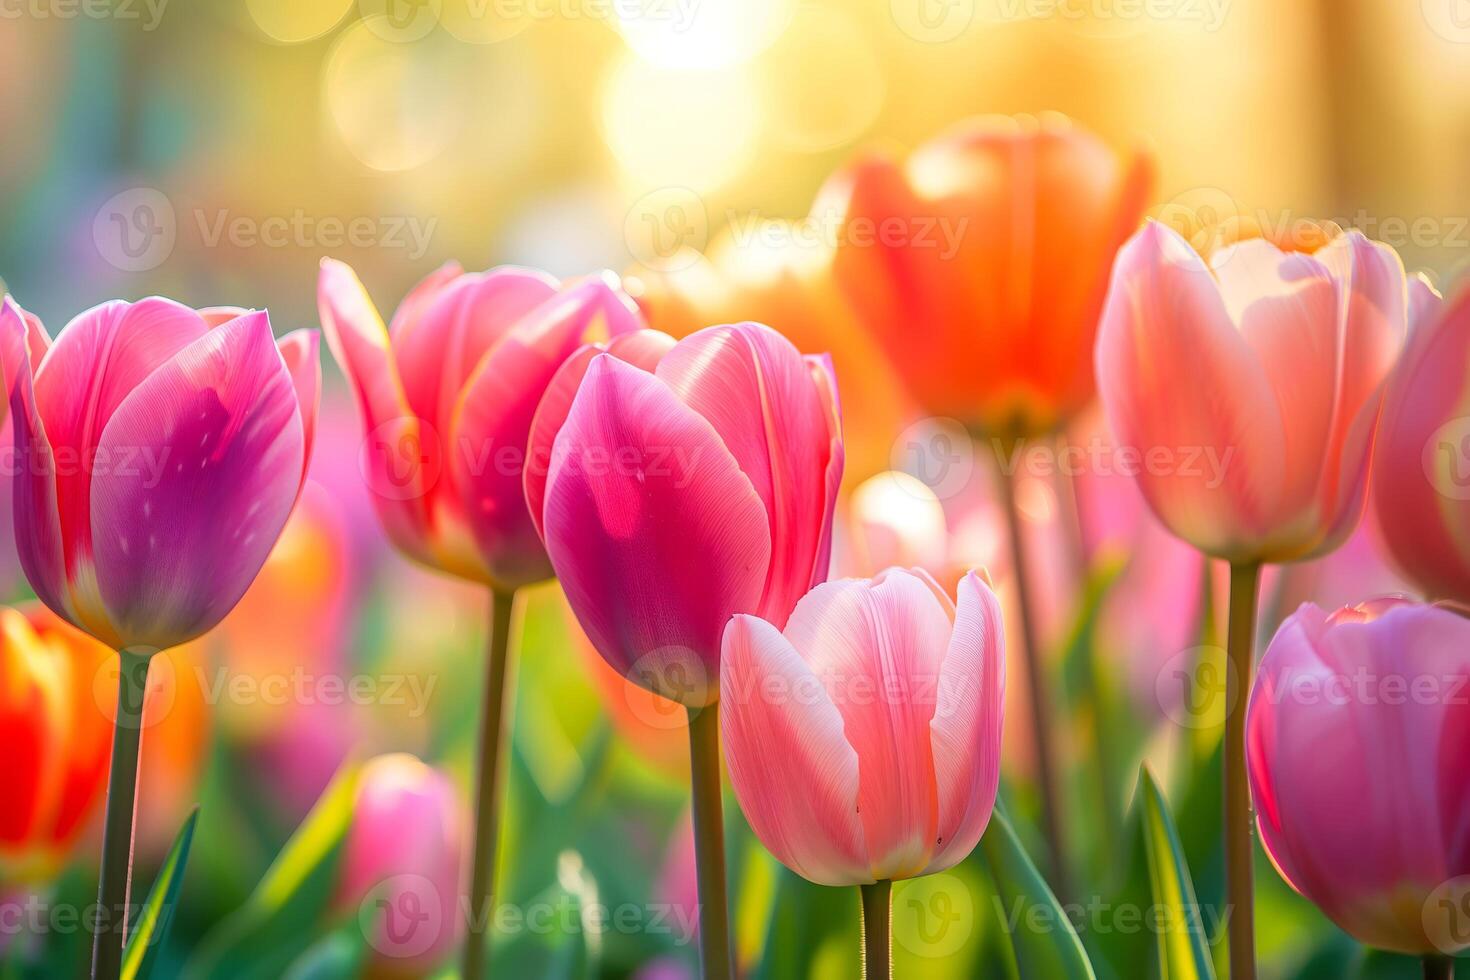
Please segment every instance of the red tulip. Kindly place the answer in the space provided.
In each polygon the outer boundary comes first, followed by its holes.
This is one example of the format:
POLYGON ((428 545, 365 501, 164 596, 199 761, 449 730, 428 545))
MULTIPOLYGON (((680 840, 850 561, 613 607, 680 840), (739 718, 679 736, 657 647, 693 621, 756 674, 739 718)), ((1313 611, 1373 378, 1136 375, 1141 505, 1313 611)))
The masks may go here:
POLYGON ((427 565, 507 591, 550 577, 551 568, 526 506, 522 485, 529 428, 537 405, 560 365, 587 341, 623 334, 643 326, 635 306, 610 274, 562 284, 542 272, 508 267, 468 275, 451 262, 426 278, 402 302, 387 330, 357 276, 343 263, 328 259, 322 262, 318 294, 321 318, 331 349, 354 387, 367 433, 361 459, 383 525, 398 548, 427 565))
POLYGON ((759 617, 737 615, 725 632, 721 682, 722 736, 736 797, 758 838, 788 867, 818 884, 850 886, 944 871, 968 855, 986 828, 997 793, 1005 679, 1004 632, 998 600, 985 582, 973 572, 960 581, 957 606, 925 572, 890 569, 871 580, 843 580, 819 585, 799 603, 783 631, 759 617))
MULTIPOLYGON (((41 358, 34 357, 45 336, 34 323, 27 333, 33 355, 17 374, 11 397, 18 465, 14 504, 17 545, 25 573, 41 599, 60 615, 114 648, 159 649, 177 645, 208 631, 235 605, 266 558, 295 503, 309 456, 319 383, 316 333, 300 330, 275 343, 267 313, 225 309, 195 311, 166 299, 152 298, 135 303, 116 301, 91 309, 71 321, 41 358)), ((24 326, 17 309, 8 304, 0 327, 12 349, 24 326)))
POLYGON ((1330 552, 1349 534, 1360 516, 1369 452, 1386 379, 1406 331, 1406 278, 1395 251, 1349 231, 1312 254, 1286 253, 1264 239, 1247 239, 1214 253, 1207 264, 1177 233, 1152 221, 1125 246, 1118 259, 1096 347, 1100 395, 1120 451, 1131 452, 1138 483, 1151 508, 1171 532, 1209 554, 1241 564, 1295 560, 1330 552))
POLYGON ((1039 118, 986 118, 969 121, 919 148, 903 165, 884 158, 866 158, 835 177, 818 200, 815 214, 841 216, 833 271, 858 317, 880 342, 917 401, 933 413, 953 417, 974 428, 1009 436, 1053 431, 1091 400, 1094 386, 1090 353, 1115 252, 1142 219, 1152 178, 1150 161, 1144 156, 1120 157, 1093 135, 1055 114, 1039 118))
POLYGON ((702 330, 677 343, 651 330, 616 339, 604 352, 586 348, 563 368, 536 415, 530 451, 549 465, 527 469, 527 492, 558 578, 589 640, 617 671, 660 694, 694 708, 716 700, 721 633, 732 614, 751 611, 782 625, 802 594, 827 577, 833 514, 843 458, 835 384, 825 360, 804 356, 768 326, 749 323, 702 330))
POLYGON ((1250 701, 1247 724, 1250 785, 1262 843, 1281 876, 1343 929, 1367 945, 1409 953, 1449 952, 1466 945, 1464 923, 1445 918, 1461 914, 1467 894, 1463 879, 1470 870, 1470 772, 1464 749, 1470 734, 1470 712, 1463 695, 1470 686, 1470 622, 1451 610, 1386 598, 1329 614, 1308 603, 1286 620, 1267 649, 1250 701))

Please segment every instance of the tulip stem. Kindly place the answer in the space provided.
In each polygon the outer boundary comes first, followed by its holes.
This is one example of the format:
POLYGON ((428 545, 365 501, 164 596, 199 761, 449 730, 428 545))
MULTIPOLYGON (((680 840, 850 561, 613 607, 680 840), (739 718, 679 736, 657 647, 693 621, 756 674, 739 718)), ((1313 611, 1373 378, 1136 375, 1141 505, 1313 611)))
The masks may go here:
POLYGON ((1431 954, 1423 956, 1423 974, 1424 980, 1453 980, 1454 972, 1454 959, 1448 956, 1431 954))
POLYGON ((477 765, 474 846, 472 858, 471 895, 466 940, 463 954, 462 975, 466 980, 479 980, 485 976, 489 961, 490 927, 495 911, 492 905, 499 823, 501 790, 498 776, 505 719, 504 704, 514 590, 492 589, 489 630, 477 765))
POLYGON ((719 742, 718 701, 705 707, 688 709, 691 765, 692 817, 694 830, 702 973, 704 980, 731 980, 733 969, 728 921, 721 785, 721 759, 719 742))
POLYGON ((1230 976, 1232 980, 1253 980, 1255 974, 1253 904, 1253 853, 1249 792, 1245 756, 1245 724, 1247 701, 1252 681, 1257 596, 1260 570, 1259 564, 1231 564, 1227 643, 1229 666, 1227 676, 1224 789, 1225 852, 1226 856, 1230 976))
POLYGON ((122 649, 119 653, 119 686, 114 725, 99 885, 99 916, 93 942, 92 977, 96 980, 119 980, 126 941, 134 828, 138 766, 141 742, 143 708, 151 657, 122 649))
POLYGON ((860 886, 861 900, 861 915, 863 936, 862 977, 866 980, 891 980, 891 901, 892 881, 881 880, 873 883, 860 886))
POLYGON ((1051 858, 1051 881, 1057 897, 1065 904, 1071 895, 1063 825, 1062 803, 1052 736, 1052 697, 1045 661, 1041 654, 1036 626, 1036 615, 1031 593, 1022 523, 1016 497, 1016 485, 1018 474, 1006 471, 1007 457, 998 451, 999 484, 1007 522, 1011 564, 1011 575, 1019 608, 1021 633, 1032 726, 1041 796, 1042 818, 1051 858))

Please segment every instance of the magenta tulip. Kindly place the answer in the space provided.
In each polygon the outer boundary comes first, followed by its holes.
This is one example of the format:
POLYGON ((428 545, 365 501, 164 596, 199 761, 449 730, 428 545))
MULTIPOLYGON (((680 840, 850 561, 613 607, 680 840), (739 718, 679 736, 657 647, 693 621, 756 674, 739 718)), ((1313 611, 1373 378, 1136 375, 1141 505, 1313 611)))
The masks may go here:
POLYGON ((359 919, 375 955, 376 973, 420 977, 430 975, 454 947, 459 937, 461 852, 466 828, 462 803, 450 777, 405 753, 377 757, 363 765, 352 820, 343 850, 337 903, 359 919))
POLYGON ((1247 712, 1249 776, 1261 841, 1281 876, 1343 929, 1367 945, 1408 953, 1437 955, 1470 945, 1461 916, 1470 887, 1470 770, 1464 750, 1470 735, 1470 621, 1450 609, 1384 598, 1329 614, 1311 604, 1304 605, 1281 626, 1264 656, 1247 712))
MULTIPOLYGON (((71 320, 47 351, 38 323, 28 330, 32 355, 17 373, 11 396, 19 474, 15 488, 15 526, 20 561, 38 596, 54 611, 115 649, 153 651, 178 645, 211 629, 233 608, 257 574, 284 526, 302 485, 315 419, 319 382, 316 332, 298 331, 275 343, 267 313, 236 310, 193 310, 163 298, 110 302, 71 320)), ((7 303, 2 330, 13 344, 23 317, 7 303)))
POLYGON ((635 305, 610 276, 594 276, 564 285, 538 271, 509 267, 467 274, 451 262, 429 276, 404 298, 387 330, 354 271, 342 263, 325 258, 319 277, 319 307, 328 343, 355 388, 366 432, 362 462, 382 523, 397 547, 422 563, 506 592, 550 577, 551 569, 522 494, 528 434, 535 409, 561 364, 588 341, 624 334, 643 326, 635 305))
POLYGON ((527 471, 527 499, 542 502, 538 521, 559 580, 589 639, 614 669, 665 697, 695 708, 717 699, 721 635, 731 616, 746 611, 783 625, 799 598, 828 575, 833 515, 843 459, 835 384, 825 359, 801 356, 780 334, 763 325, 747 323, 704 329, 675 344, 652 331, 617 339, 605 352, 590 350, 571 360, 555 382, 532 428, 532 454, 545 456, 548 465, 527 471))

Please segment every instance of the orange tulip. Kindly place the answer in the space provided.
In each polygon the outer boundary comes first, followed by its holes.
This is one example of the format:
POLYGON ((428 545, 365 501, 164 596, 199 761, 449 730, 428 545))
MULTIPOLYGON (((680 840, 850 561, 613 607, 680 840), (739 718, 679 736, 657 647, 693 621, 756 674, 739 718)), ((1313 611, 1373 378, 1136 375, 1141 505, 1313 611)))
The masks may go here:
POLYGON ((0 606, 0 743, 5 749, 0 755, 0 880, 23 884, 48 880, 60 870, 99 807, 106 782, 111 735, 110 721, 93 698, 94 679, 113 658, 110 649, 63 623, 36 603, 20 609, 0 606))
POLYGON ((816 212, 840 216, 834 263, 835 278, 864 324, 880 342, 916 399, 934 414, 954 417, 970 428, 1006 437, 1053 432, 1092 399, 1094 388, 1091 352, 1114 255, 1142 218, 1152 179, 1151 160, 1140 153, 1126 158, 1060 116, 972 119, 925 145, 902 164, 880 156, 866 157, 834 177, 819 199, 816 212))

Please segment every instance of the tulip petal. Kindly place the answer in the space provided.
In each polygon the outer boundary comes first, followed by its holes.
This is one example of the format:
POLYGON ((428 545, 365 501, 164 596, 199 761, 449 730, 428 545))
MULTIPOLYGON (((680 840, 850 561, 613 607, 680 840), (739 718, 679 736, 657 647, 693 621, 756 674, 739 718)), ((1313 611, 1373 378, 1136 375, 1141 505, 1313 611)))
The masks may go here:
POLYGON ((845 735, 860 759, 860 809, 872 872, 876 879, 911 877, 928 865, 936 847, 938 800, 931 732, 944 653, 952 638, 950 612, 937 600, 929 584, 906 570, 890 569, 871 581, 845 579, 817 586, 798 603, 784 634, 821 681, 843 718, 845 735))
POLYGON ((81 611, 73 600, 68 584, 55 477, 56 463, 44 426, 36 407, 31 370, 22 370, 10 395, 15 455, 17 469, 13 484, 13 527, 18 556, 27 579, 40 599, 78 625, 82 625, 81 611))
POLYGON ((388 329, 389 336, 393 337, 406 328, 416 323, 443 288, 465 273, 458 262, 451 260, 444 263, 417 283, 400 302, 395 311, 388 329))
POLYGON ((676 343, 673 338, 659 331, 643 329, 614 337, 610 342, 586 344, 566 359, 549 382, 536 410, 528 436, 524 490, 527 505, 538 534, 545 539, 543 516, 547 477, 549 473, 553 442, 565 421, 588 366, 597 355, 604 352, 650 373, 654 371, 658 362, 676 343))
POLYGON ((1005 647, 1003 617, 996 595, 973 571, 960 580, 953 633, 940 672, 937 704, 930 724, 939 810, 936 850, 924 873, 934 873, 961 861, 972 851, 989 822, 998 787, 1005 686, 1005 647))
POLYGON ((212 627, 237 603, 267 557, 288 517, 299 488, 304 462, 304 430, 298 397, 263 312, 236 319, 200 338, 152 375, 121 404, 102 434, 98 455, 112 464, 93 478, 92 510, 98 582, 119 643, 164 648, 189 640, 212 627))
POLYGON ((827 411, 827 423, 829 440, 827 465, 825 472, 825 495, 822 525, 809 588, 827 580, 831 572, 832 530, 838 496, 844 472, 846 456, 843 434, 843 418, 835 370, 830 354, 807 355, 806 360, 827 411))
POLYGON ((1099 389, 1119 450, 1137 454, 1138 484, 1157 515, 1176 534, 1213 556, 1248 558, 1262 528, 1276 515, 1282 487, 1284 438, 1275 395, 1252 350, 1232 322, 1209 269, 1176 232, 1151 221, 1119 253, 1099 333, 1096 356, 1099 389), (1218 462, 1220 469, 1183 462, 1203 456, 1218 462), (1168 466, 1155 465, 1151 453, 1168 455, 1168 466), (1188 385, 1178 384, 1181 375, 1192 379, 1188 385))
POLYGON ((39 364, 49 347, 50 341, 39 319, 19 306, 8 294, 0 302, 0 377, 5 387, 4 407, 0 409, 0 419, 2 421, 19 372, 23 370, 30 373, 34 365, 39 364))
POLYGON ((736 615, 725 629, 721 662, 721 736, 734 792, 754 832, 777 859, 814 883, 835 886, 869 883, 872 879, 858 810, 859 756, 845 738, 843 718, 806 662, 774 626, 755 616, 736 615))
POLYGON ((542 397, 563 363, 579 348, 589 331, 614 328, 621 332, 635 319, 608 282, 595 277, 564 291, 521 318, 487 353, 465 385, 452 418, 447 459, 450 477, 481 553, 487 557, 490 577, 502 587, 514 588, 545 579, 552 573, 527 504, 523 473, 532 421, 542 397))
POLYGON ((657 377, 605 354, 593 359, 554 446, 545 506, 546 543, 555 571, 586 635, 606 660, 627 677, 686 705, 714 697, 722 632, 731 615, 757 609, 770 560, 770 534, 760 499, 710 424, 680 401, 657 377), (694 686, 678 691, 660 683, 664 678, 694 686))
POLYGON ((556 294, 557 282, 541 272, 504 266, 487 272, 463 275, 443 286, 426 304, 416 318, 396 321, 390 344, 407 401, 419 418, 436 428, 444 440, 452 424, 452 412, 464 386, 484 356, 524 316, 556 294))
POLYGON ((303 443, 304 461, 301 481, 304 485, 313 448, 316 423, 320 399, 321 375, 319 354, 320 334, 312 329, 300 329, 284 335, 277 345, 296 393, 303 424, 303 443))
POLYGON ((813 371, 793 346, 777 332, 760 324, 748 323, 704 329, 679 342, 660 362, 656 372, 687 405, 709 420, 765 503, 775 549, 762 605, 762 617, 782 627, 792 608, 818 577, 825 578, 827 562, 818 560, 828 531, 830 490, 829 466, 833 458, 833 404, 815 381, 813 371))

